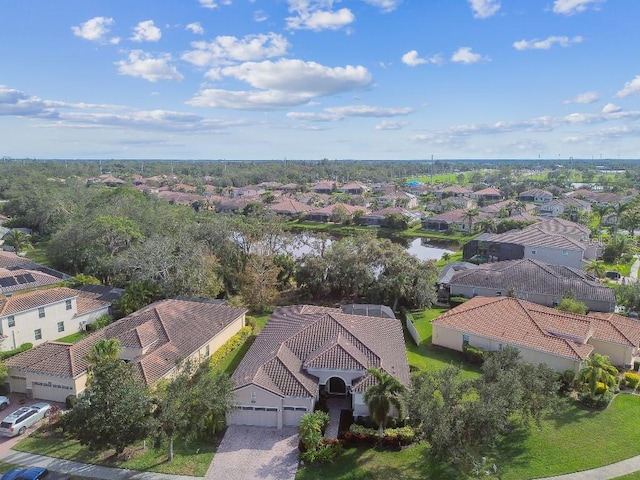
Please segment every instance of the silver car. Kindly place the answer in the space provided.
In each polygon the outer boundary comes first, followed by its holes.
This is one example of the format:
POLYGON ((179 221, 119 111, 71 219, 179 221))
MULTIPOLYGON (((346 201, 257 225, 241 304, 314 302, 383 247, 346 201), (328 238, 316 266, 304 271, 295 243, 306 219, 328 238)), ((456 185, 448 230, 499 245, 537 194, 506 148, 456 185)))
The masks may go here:
POLYGON ((43 418, 49 416, 51 407, 49 403, 40 402, 28 407, 22 407, 7 416, 0 424, 0 435, 7 437, 23 434, 27 429, 43 418))

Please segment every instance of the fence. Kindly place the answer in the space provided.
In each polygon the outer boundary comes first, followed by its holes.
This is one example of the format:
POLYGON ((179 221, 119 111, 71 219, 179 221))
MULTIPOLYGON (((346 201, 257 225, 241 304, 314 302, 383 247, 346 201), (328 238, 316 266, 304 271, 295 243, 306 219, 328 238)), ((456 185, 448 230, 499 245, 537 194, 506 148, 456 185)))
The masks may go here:
POLYGON ((421 339, 420 341, 420 336, 414 325, 413 320, 413 318, 411 314, 407 313, 406 316, 406 323, 407 329, 416 344, 416 345, 420 345, 421 339))

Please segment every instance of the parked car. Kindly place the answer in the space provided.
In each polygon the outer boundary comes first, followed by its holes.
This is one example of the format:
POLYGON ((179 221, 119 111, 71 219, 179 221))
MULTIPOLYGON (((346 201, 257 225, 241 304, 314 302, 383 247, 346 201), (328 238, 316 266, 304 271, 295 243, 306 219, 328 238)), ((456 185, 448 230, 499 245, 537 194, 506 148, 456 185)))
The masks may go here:
POLYGON ((43 418, 49 416, 51 408, 51 405, 47 403, 41 402, 28 407, 22 407, 7 416, 0 424, 0 435, 7 437, 23 434, 27 429, 43 418))
POLYGON ((0 410, 3 410, 7 408, 11 403, 8 397, 4 396, 0 396, 0 410))
POLYGON ((40 480, 48 474, 48 470, 46 468, 34 467, 28 467, 26 468, 23 467, 19 468, 15 468, 9 471, 2 476, 0 480, 40 480))
POLYGON ((622 277, 620 273, 616 271, 606 271, 605 273, 605 277, 609 279, 617 281, 621 279, 621 277, 622 277))

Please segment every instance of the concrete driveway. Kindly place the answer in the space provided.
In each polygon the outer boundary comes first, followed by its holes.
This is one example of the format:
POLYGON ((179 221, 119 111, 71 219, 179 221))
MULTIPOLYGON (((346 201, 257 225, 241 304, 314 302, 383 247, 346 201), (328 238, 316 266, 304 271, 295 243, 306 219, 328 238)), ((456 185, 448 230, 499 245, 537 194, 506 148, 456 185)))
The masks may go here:
POLYGON ((226 432, 205 477, 208 480, 241 480, 252 479, 275 480, 293 480, 297 471, 298 439, 296 428, 284 428, 280 430, 273 428, 230 425, 226 432))

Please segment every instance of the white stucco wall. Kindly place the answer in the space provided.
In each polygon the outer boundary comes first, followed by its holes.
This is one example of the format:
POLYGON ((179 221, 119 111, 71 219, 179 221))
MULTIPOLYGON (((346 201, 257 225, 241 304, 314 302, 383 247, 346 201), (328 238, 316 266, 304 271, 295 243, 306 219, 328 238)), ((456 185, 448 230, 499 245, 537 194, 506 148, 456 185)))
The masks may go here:
POLYGON ((533 246, 525 246, 524 251, 524 258, 538 260, 547 263, 558 265, 562 265, 577 268, 583 268, 584 264, 582 250, 558 249, 554 249, 545 247, 533 246), (567 254, 563 255, 563 250, 566 250, 567 254))

